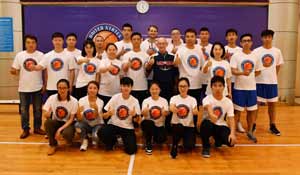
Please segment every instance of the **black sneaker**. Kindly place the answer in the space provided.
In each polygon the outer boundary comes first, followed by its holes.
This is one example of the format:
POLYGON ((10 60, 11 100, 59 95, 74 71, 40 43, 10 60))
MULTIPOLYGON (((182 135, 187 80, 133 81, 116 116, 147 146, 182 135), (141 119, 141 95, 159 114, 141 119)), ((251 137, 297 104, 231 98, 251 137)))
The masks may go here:
POLYGON ((149 143, 147 145, 146 143, 145 151, 147 155, 152 155, 152 145, 153 144, 149 143))
POLYGON ((257 139, 254 135, 253 133, 249 133, 248 131, 247 135, 249 139, 255 143, 257 143, 257 139))
POLYGON ((275 135, 278 136, 280 136, 281 135, 280 131, 276 128, 275 124, 271 124, 270 127, 270 132, 275 135))
POLYGON ((210 156, 210 149, 208 148, 203 148, 202 151, 202 156, 205 158, 209 158, 210 156))
POLYGON ((175 159, 177 156, 177 147, 172 146, 172 148, 170 154, 171 158, 175 159))
POLYGON ((255 132, 256 130, 256 123, 254 123, 252 128, 252 132, 255 132))
POLYGON ((216 148, 218 148, 222 147, 222 143, 220 142, 215 141, 215 144, 214 144, 216 148))

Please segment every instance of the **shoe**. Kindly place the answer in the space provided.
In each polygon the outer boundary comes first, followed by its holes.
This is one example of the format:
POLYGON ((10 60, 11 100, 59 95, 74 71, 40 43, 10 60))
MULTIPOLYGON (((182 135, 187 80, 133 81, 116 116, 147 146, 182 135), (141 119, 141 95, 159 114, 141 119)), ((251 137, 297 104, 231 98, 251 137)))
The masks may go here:
POLYGON ((48 139, 48 135, 43 136, 46 138, 44 139, 48 139))
POLYGON ((217 148, 221 148, 222 147, 222 143, 216 142, 215 143, 215 147, 217 148))
POLYGON ((86 151, 88 146, 88 140, 86 139, 84 139, 81 145, 80 150, 81 151, 86 151))
POLYGON ((23 132, 20 136, 20 139, 24 139, 28 137, 30 134, 29 130, 23 130, 23 132))
POLYGON ((279 130, 277 129, 275 124, 270 124, 270 132, 275 135, 278 136, 282 135, 281 134, 279 130))
POLYGON ((247 135, 249 139, 255 143, 257 143, 257 139, 254 135, 253 133, 248 132, 247 135))
POLYGON ((203 148, 202 151, 202 156, 205 158, 209 158, 210 156, 210 149, 208 148, 203 148))
POLYGON ((76 133, 80 133, 79 134, 81 133, 81 129, 77 127, 75 129, 76 133))
POLYGON ((237 131, 241 133, 245 133, 246 132, 241 123, 242 122, 238 122, 237 125, 237 131))
POLYGON ((46 132, 43 130, 39 128, 38 129, 34 129, 34 134, 45 135, 46 135, 46 132))
POLYGON ((48 155, 49 156, 54 155, 56 151, 56 147, 50 146, 47 153, 48 155))
POLYGON ((146 143, 145 151, 147 155, 152 155, 152 145, 153 144, 149 143, 147 145, 146 143))
POLYGON ((93 147, 97 147, 98 144, 97 141, 92 141, 92 143, 93 147))
POLYGON ((123 141, 121 137, 117 137, 117 142, 119 146, 125 145, 123 143, 123 141))
POLYGON ((174 159, 177 157, 177 147, 172 146, 172 148, 170 154, 171 158, 174 159))
POLYGON ((256 130, 256 123, 254 123, 252 128, 252 132, 255 132, 256 130))

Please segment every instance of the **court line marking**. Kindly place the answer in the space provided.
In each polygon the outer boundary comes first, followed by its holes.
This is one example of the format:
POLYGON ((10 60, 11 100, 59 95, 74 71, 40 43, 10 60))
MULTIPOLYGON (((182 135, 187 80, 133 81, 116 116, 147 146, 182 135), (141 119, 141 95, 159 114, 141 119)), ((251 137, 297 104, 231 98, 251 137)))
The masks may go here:
MULTIPOLYGON (((300 147, 300 144, 236 144, 235 147, 300 147)), ((46 142, 15 142, 17 141, 13 142, 8 142, 2 141, 1 143, 0 141, 0 146, 1 144, 4 145, 47 145, 50 143, 46 142)), ((202 144, 196 144, 196 147, 202 147, 202 144)), ((143 146, 143 144, 136 144, 139 146, 143 146)), ((169 147, 171 145, 170 143, 169 147)))
POLYGON ((127 175, 132 175, 134 164, 135 158, 135 154, 134 154, 130 156, 130 162, 129 163, 127 175))

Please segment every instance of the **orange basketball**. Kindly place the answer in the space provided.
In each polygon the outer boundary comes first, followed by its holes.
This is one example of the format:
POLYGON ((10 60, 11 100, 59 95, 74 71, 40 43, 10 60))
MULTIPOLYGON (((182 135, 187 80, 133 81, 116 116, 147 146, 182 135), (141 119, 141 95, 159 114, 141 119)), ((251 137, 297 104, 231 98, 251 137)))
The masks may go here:
POLYGON ((113 33, 109 31, 101 31, 96 35, 95 36, 99 35, 103 37, 104 39, 104 46, 106 49, 106 45, 109 43, 114 43, 118 41, 118 40, 117 36, 113 33))

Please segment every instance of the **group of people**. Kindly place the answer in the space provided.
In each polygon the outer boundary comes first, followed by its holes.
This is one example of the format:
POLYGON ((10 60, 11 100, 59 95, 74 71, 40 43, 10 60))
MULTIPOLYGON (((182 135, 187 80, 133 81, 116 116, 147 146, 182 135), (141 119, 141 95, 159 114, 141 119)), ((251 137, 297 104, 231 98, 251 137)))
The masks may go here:
POLYGON ((283 58, 280 50, 271 45, 275 33, 271 30, 264 30, 261 34, 262 46, 252 50, 253 38, 251 34, 247 33, 239 37, 236 29, 228 29, 225 35, 227 42, 226 47, 220 42, 210 43, 210 30, 206 27, 202 27, 199 31, 199 40, 195 29, 189 28, 184 33, 183 38, 180 30, 176 28, 171 29, 171 40, 158 36, 158 27, 154 25, 148 27, 148 38, 143 40, 141 33, 133 32, 133 26, 127 23, 122 26, 123 40, 113 43, 105 43, 103 37, 98 35, 92 40, 85 40, 81 51, 76 48, 77 36, 73 32, 64 37, 62 33, 56 32, 52 35, 53 50, 45 54, 37 50, 38 40, 33 34, 24 36, 25 50, 17 53, 11 68, 11 74, 19 75, 19 88, 21 121, 23 132, 19 138, 24 139, 30 135, 29 114, 29 105, 33 103, 34 127, 34 133, 47 136, 49 140, 48 156, 55 154, 60 136, 65 139, 67 145, 71 145, 75 132, 80 133, 81 139, 80 150, 86 151, 90 140, 96 147, 101 141, 107 150, 113 150, 114 146, 121 139, 126 153, 135 154, 137 150, 135 128, 141 127, 145 143, 145 150, 146 154, 152 154, 152 143, 161 144, 167 141, 168 135, 172 135, 171 157, 176 159, 178 152, 178 143, 183 140, 183 152, 194 150, 197 134, 202 138, 202 157, 210 157, 210 137, 214 138, 214 147, 220 147, 224 144, 232 147, 236 142, 236 131, 246 134, 249 139, 255 143, 258 141, 255 135, 257 113, 258 109, 257 102, 267 103, 270 122, 270 133, 280 136, 280 132, 275 125, 276 113, 276 103, 278 99, 278 88, 277 75, 283 62, 283 58), (244 129, 240 121, 240 115, 243 110, 247 110, 247 130, 244 129), (47 100, 43 105, 42 94, 47 95, 47 100), (45 120, 44 124, 45 132, 42 128, 42 115, 45 120), (65 39, 67 47, 63 48, 65 39), (236 45, 239 39, 240 46, 236 45), (197 118, 202 115, 202 119, 197 118))

